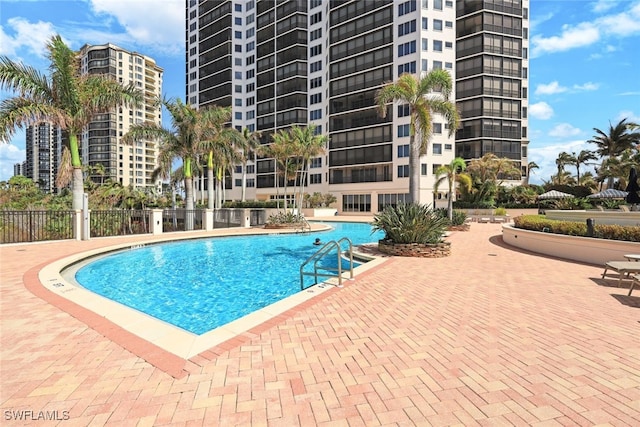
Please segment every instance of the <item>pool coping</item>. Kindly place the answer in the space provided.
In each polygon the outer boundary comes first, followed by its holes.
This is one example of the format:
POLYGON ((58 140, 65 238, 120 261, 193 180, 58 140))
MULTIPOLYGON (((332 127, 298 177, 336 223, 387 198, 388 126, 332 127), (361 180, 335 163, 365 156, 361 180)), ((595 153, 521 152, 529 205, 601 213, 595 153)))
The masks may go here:
MULTIPOLYGON (((229 348, 229 343, 240 342, 238 338, 245 334, 265 329, 288 318, 298 310, 321 300, 320 295, 330 295, 330 291, 338 289, 338 279, 330 279, 281 300, 201 335, 194 334, 156 318, 92 292, 66 279, 64 271, 71 266, 96 256, 111 252, 137 248, 141 245, 150 245, 182 240, 217 237, 230 237, 226 235, 174 236, 159 240, 142 240, 136 243, 123 243, 81 252, 43 264, 25 273, 25 286, 36 295, 61 309, 148 362, 177 378, 187 375, 184 366, 186 362, 207 354, 211 355, 215 348, 229 348)), ((357 277, 379 266, 389 259, 358 252, 356 256, 370 260, 354 269, 354 279, 347 279, 348 273, 343 274, 343 284, 351 283, 357 277)), ((260 235, 254 230, 239 231, 234 236, 260 235)), ((322 225, 312 231, 324 231, 327 226, 322 225)), ((289 231, 274 233, 270 230, 269 234, 289 234, 289 231)))

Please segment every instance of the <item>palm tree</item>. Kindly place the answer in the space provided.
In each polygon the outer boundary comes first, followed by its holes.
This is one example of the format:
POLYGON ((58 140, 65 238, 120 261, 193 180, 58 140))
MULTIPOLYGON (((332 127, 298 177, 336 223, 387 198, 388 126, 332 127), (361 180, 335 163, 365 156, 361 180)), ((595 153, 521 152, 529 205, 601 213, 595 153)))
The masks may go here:
POLYGON ((557 166, 557 175, 559 176, 563 174, 565 166, 573 163, 573 159, 571 155, 569 153, 565 152, 560 152, 555 162, 557 166))
POLYGON ((466 171, 472 178, 473 188, 468 194, 468 199, 473 202, 485 202, 492 203, 498 188, 502 183, 504 178, 514 178, 521 175, 521 170, 516 166, 512 160, 505 158, 500 158, 492 153, 487 153, 479 159, 472 160, 467 167, 466 171))
POLYGON ((594 153, 588 150, 581 150, 577 155, 574 153, 570 156, 571 164, 576 167, 577 178, 576 180, 578 185, 581 185, 580 172, 580 165, 585 165, 591 160, 597 159, 594 153))
POLYGON ((525 185, 528 185, 529 183, 530 174, 533 169, 539 169, 540 167, 535 162, 531 161, 530 160, 527 165, 525 181, 525 185))
POLYGON ((319 135, 315 133, 316 126, 312 124, 305 127, 292 126, 290 133, 295 145, 295 150, 300 160, 300 187, 298 201, 298 207, 302 209, 302 205, 304 190, 304 186, 307 179, 309 163, 312 158, 324 153, 328 138, 326 135, 319 135))
POLYGON ((222 193, 221 185, 226 167, 239 158, 234 148, 234 142, 239 139, 238 131, 224 125, 230 121, 232 112, 230 107, 225 107, 213 106, 200 109, 198 113, 201 131, 201 139, 199 143, 202 151, 206 153, 207 169, 207 181, 208 209, 214 209, 214 169, 216 177, 217 195, 215 206, 219 208, 221 204, 222 193))
POLYGON ((550 184, 561 185, 575 185, 576 181, 569 171, 560 170, 557 174, 550 176, 550 184))
MULTIPOLYGON (((191 106, 183 103, 180 99, 172 100, 166 100, 161 101, 171 116, 172 128, 167 129, 151 122, 133 125, 123 138, 123 142, 130 142, 142 138, 158 138, 160 142, 158 159, 159 165, 154 174, 166 176, 171 171, 173 161, 177 158, 182 159, 182 172, 184 181, 185 199, 185 209, 190 212, 194 209, 193 190, 193 174, 201 148, 199 144, 202 136, 202 128, 198 111, 191 106)), ((191 230, 193 226, 192 217, 188 215, 185 226, 187 230, 191 230)))
POLYGON ((471 178, 465 174, 458 174, 458 171, 464 171, 466 168, 466 164, 463 158, 456 157, 447 165, 443 165, 437 168, 435 172, 437 179, 433 187, 436 191, 441 183, 447 180, 448 184, 448 217, 451 222, 453 219, 453 186, 454 182, 458 182, 469 189, 471 186, 471 178))
POLYGON ((261 133, 258 131, 251 131, 247 128, 243 128, 240 134, 240 137, 237 142, 238 147, 241 151, 242 169, 242 192, 241 201, 244 202, 246 198, 247 165, 248 160, 250 160, 260 145, 260 141, 261 133))
POLYGON ((34 68, 14 61, 5 56, 0 57, 0 87, 17 93, 17 97, 5 99, 0 103, 0 141, 7 142, 17 129, 29 126, 45 120, 57 126, 68 134, 68 141, 72 168, 73 186, 72 209, 82 209, 83 181, 82 163, 79 153, 78 137, 96 114, 105 112, 120 105, 141 105, 145 96, 131 84, 125 87, 115 80, 103 75, 82 75, 78 53, 70 49, 63 41, 60 35, 54 35, 47 45, 50 75, 46 76, 34 68))
MULTIPOLYGON (((596 144, 597 148, 595 152, 599 155, 602 160, 602 166, 604 166, 604 162, 621 154, 624 150, 632 148, 636 144, 640 143, 640 132, 636 131, 638 124, 630 122, 626 122, 627 118, 623 119, 614 127, 610 124, 608 134, 598 128, 594 128, 596 135, 586 142, 596 144)), ((608 188, 613 188, 614 177, 609 175, 607 185, 608 188)))
POLYGON ((263 149, 267 156, 275 159, 276 187, 278 189, 279 175, 283 176, 284 180, 284 209, 287 210, 287 192, 288 182, 296 177, 297 172, 293 161, 295 156, 295 145, 290 132, 284 129, 272 134, 273 143, 263 149))
POLYGON ((389 102, 399 102, 409 105, 410 115, 410 142, 409 165, 410 169, 409 190, 410 202, 419 202, 420 196, 420 157, 427 153, 428 144, 432 135, 432 123, 434 114, 440 114, 447 120, 450 137, 455 132, 459 124, 459 115, 454 102, 449 101, 453 87, 451 75, 447 71, 440 69, 436 69, 427 73, 421 78, 411 74, 402 74, 395 83, 390 83, 380 89, 376 94, 376 102, 379 114, 383 119, 387 116, 389 102), (415 140, 418 133, 419 138, 415 140))

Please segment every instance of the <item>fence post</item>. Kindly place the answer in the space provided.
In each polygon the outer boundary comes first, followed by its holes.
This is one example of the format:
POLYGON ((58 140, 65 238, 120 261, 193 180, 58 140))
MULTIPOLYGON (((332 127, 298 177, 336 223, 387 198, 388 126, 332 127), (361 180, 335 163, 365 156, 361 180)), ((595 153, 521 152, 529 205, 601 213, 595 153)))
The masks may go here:
POLYGON ((82 213, 81 240, 90 240, 90 215, 89 211, 88 194, 83 192, 82 205, 82 213))
POLYGON ((207 231, 211 231, 215 228, 214 221, 214 210, 212 209, 203 209, 203 216, 202 220, 203 222, 202 226, 203 230, 207 231))
POLYGON ((244 209, 241 211, 244 219, 243 224, 242 226, 245 228, 250 228, 251 226, 251 209, 244 209))
POLYGON ((73 217, 73 238, 76 240, 81 240, 82 238, 82 210, 75 210, 74 209, 72 219, 73 217))
POLYGON ((151 209, 150 222, 150 230, 149 230, 151 234, 156 235, 162 234, 163 230, 163 222, 162 224, 163 216, 163 209, 151 209))

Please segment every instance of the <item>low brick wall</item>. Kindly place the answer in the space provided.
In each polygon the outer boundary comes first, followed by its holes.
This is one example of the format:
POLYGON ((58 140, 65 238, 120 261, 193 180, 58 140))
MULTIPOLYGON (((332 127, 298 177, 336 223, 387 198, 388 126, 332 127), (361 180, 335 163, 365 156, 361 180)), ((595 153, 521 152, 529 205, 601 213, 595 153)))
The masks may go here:
POLYGON ((414 257, 418 257, 437 258, 451 256, 451 246, 450 242, 443 242, 435 244, 420 244, 416 243, 408 244, 395 244, 389 241, 379 240, 378 245, 380 252, 395 256, 414 257))
POLYGON ((300 229, 305 227, 305 224, 301 223, 294 223, 290 224, 265 224, 264 227, 266 229, 300 229))

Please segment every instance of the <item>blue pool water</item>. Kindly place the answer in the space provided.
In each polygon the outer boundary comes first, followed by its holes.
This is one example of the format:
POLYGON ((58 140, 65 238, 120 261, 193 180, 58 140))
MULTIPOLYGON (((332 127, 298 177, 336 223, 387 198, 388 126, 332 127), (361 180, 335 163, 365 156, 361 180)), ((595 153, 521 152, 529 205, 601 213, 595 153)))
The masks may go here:
MULTIPOLYGON (((356 245, 380 240, 383 236, 380 232, 372 234, 369 223, 326 223, 334 228, 330 231, 315 233, 266 235, 235 237, 219 237, 150 245, 112 254, 91 262, 77 271, 75 280, 89 290, 196 334, 201 334, 239 318, 300 291, 300 265, 320 247, 312 244, 317 236, 324 242, 347 237, 356 245)), ((327 258, 327 266, 338 266, 334 256, 327 258)), ((305 276, 305 287, 313 284, 313 277, 305 276)), ((342 267, 348 267, 347 261, 342 267)))

